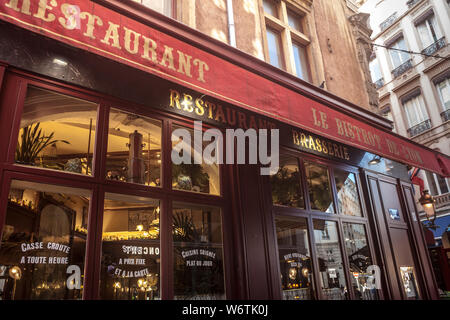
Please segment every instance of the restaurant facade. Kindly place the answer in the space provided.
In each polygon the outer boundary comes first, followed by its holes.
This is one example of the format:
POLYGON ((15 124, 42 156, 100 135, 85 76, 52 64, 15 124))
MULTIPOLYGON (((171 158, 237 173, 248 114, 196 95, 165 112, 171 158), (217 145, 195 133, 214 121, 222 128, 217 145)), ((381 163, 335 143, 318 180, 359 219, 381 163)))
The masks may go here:
MULTIPOLYGON (((408 166, 418 167, 449 177, 450 158, 391 133, 388 121, 319 88, 283 74, 263 62, 176 23, 162 16, 119 1, 9 1, 0 3, 0 235, 0 299, 50 299, 166 300, 179 299, 406 300, 438 299, 437 289, 414 199, 414 191, 408 176, 408 166), (195 159, 198 150, 208 149, 208 140, 174 140, 172 132, 183 128, 195 138, 194 121, 201 121, 204 130, 217 129, 228 143, 227 129, 279 130, 279 170, 271 175, 261 175, 262 164, 210 163, 173 164, 171 156, 172 148, 187 143, 195 159)), ((225 158, 232 150, 228 149, 214 154, 225 158)))

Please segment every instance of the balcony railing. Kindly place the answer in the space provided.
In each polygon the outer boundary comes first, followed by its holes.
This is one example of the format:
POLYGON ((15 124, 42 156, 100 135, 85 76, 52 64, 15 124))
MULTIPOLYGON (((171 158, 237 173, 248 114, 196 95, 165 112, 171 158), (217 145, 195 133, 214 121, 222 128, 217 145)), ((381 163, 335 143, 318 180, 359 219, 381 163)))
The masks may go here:
POLYGON ((450 193, 444 193, 446 194, 438 195, 433 197, 435 200, 435 205, 436 209, 441 208, 445 206, 450 205, 450 193))
POLYGON ((442 38, 438 40, 423 50, 422 51, 423 54, 430 55, 434 54, 436 52, 445 46, 446 42, 445 41, 445 37, 442 37, 442 38))
POLYGON ((449 121, 450 119, 450 109, 449 109, 445 110, 445 111, 441 113, 441 117, 444 122, 447 121, 449 121))
POLYGON ((382 88, 380 87, 384 86, 384 78, 382 78, 378 79, 378 80, 374 82, 374 84, 376 88, 377 89, 382 88))
POLYGON ((392 74, 395 79, 413 67, 412 64, 412 59, 410 59, 408 60, 393 70, 392 69, 392 74))
POLYGON ((389 27, 391 25, 397 20, 397 12, 395 12, 385 20, 379 25, 381 31, 383 31, 389 27))
POLYGON ((425 131, 429 129, 431 129, 431 123, 430 119, 428 119, 423 122, 408 129, 407 130, 408 133, 410 137, 412 137, 416 136, 425 131))

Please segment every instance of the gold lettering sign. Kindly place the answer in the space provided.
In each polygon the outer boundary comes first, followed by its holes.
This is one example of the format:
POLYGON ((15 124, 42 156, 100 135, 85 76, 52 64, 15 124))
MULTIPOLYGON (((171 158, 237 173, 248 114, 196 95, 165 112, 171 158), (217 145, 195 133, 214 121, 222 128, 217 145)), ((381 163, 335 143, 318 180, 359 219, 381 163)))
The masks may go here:
POLYGON ((292 140, 295 145, 300 147, 306 149, 320 153, 337 158, 349 161, 350 159, 350 155, 347 147, 341 144, 320 138, 307 133, 301 132, 303 131, 292 130, 292 140))
POLYGON ((121 51, 129 55, 136 56, 145 59, 157 67, 163 67, 167 69, 189 77, 201 82, 206 83, 206 73, 210 68, 207 63, 182 51, 177 48, 173 48, 163 43, 155 41, 150 37, 141 33, 126 27, 101 18, 86 11, 81 11, 79 6, 68 3, 63 3, 59 4, 56 0, 39 0, 36 10, 32 13, 30 0, 7 0, 3 5, 20 13, 26 15, 39 19, 48 24, 55 22, 67 30, 76 30, 74 29, 86 30, 81 34, 85 37, 92 39, 96 39, 95 33, 102 44, 121 51), (96 27, 101 27, 106 26, 106 31, 96 27))
POLYGON ((180 92, 174 89, 170 89, 169 102, 168 106, 172 109, 189 113, 197 117, 202 117, 206 120, 211 120, 222 126, 235 127, 241 128, 245 130, 252 128, 256 130, 261 129, 275 129, 276 125, 271 122, 253 115, 248 115, 244 112, 238 111, 223 105, 214 103, 208 100, 204 99, 204 95, 199 97, 195 97, 190 94, 180 92))

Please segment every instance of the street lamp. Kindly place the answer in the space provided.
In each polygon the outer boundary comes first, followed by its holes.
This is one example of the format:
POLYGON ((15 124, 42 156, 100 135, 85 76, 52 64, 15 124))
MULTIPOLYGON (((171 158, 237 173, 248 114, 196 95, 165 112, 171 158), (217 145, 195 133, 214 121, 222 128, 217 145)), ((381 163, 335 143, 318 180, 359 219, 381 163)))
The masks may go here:
POLYGON ((428 223, 427 227, 435 230, 437 227, 434 222, 435 222, 436 217, 435 206, 434 208, 435 199, 430 195, 428 190, 423 190, 421 197, 419 198, 419 202, 422 206, 424 209, 427 219, 429 223, 428 223))

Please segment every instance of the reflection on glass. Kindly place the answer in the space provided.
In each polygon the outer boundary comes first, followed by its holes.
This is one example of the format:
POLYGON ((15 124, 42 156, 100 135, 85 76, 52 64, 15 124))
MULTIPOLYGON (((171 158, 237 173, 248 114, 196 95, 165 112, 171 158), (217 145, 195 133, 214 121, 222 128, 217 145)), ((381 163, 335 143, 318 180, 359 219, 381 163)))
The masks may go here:
POLYGON ((348 223, 343 223, 343 230, 345 242, 345 249, 349 260, 352 284, 355 294, 357 300, 378 300, 378 295, 377 290, 373 284, 374 279, 372 274, 367 272, 367 268, 372 264, 372 260, 367 242, 367 238, 364 225, 348 223))
POLYGON ((275 220, 279 253, 281 280, 283 295, 283 300, 309 300, 313 298, 312 275, 312 270, 308 240, 307 219, 293 219, 277 217, 275 220))
POLYGON ((102 247, 102 258, 100 292, 101 299, 116 300, 153 300, 160 299, 160 261, 159 220, 160 214, 159 201, 154 199, 108 193, 105 196, 103 220, 102 247))
MULTIPOLYGON (((194 157, 197 150, 202 150, 212 142, 203 141, 201 146, 194 147, 194 131, 183 127, 174 126, 174 130, 179 129, 187 130, 190 135, 190 144, 182 139, 173 142, 172 147, 176 146, 181 150, 186 149, 190 149, 191 160, 191 164, 181 163, 179 165, 172 163, 172 186, 174 189, 219 195, 220 193, 219 166, 217 163, 207 164, 203 160, 201 164, 194 164, 194 157)), ((196 155, 203 159, 202 154, 201 155, 196 155)))
POLYGON ((343 266, 342 256, 339 245, 336 222, 321 220, 313 220, 314 230, 314 236, 316 247, 316 253, 319 264, 319 272, 323 298, 327 300, 343 300, 348 299, 348 293, 343 266))
POLYGON ((336 168, 334 172, 337 192, 337 201, 338 211, 342 214, 354 216, 362 216, 360 204, 358 191, 356 183, 356 177, 354 173, 352 173, 337 169, 336 168))
POLYGON ((126 113, 115 109, 111 109, 110 113, 107 157, 106 161, 107 179, 143 184, 151 186, 160 186, 161 164, 161 121, 155 120, 134 114, 126 113))
POLYGON ((334 213, 333 200, 331 190, 331 186, 327 167, 317 165, 313 163, 305 161, 305 168, 311 207, 311 209, 323 211, 329 213, 334 213))
POLYGON ((86 101, 30 86, 27 91, 20 127, 15 157, 16 162, 22 164, 88 175, 92 174, 93 155, 97 114, 97 105, 86 101))
POLYGON ((174 203, 173 208, 173 234, 174 256, 174 298, 178 300, 214 300, 225 299, 222 234, 221 215, 220 210, 217 208, 178 203, 174 203))
POLYGON ((82 299, 86 241, 90 192, 79 189, 13 180, 10 187, 5 223, 0 246, 0 300, 53 300, 82 299))
POLYGON ((282 57, 281 40, 280 33, 275 30, 271 29, 267 27, 266 29, 266 33, 268 45, 269 55, 269 63, 276 67, 281 68, 285 67, 284 66, 282 57))
POLYGON ((300 174, 297 159, 293 157, 282 155, 280 155, 280 167, 278 172, 270 177, 272 192, 272 196, 273 204, 296 207, 304 208, 304 199, 301 184, 300 174))
POLYGON ((400 267, 401 277, 404 291, 408 300, 416 300, 420 299, 420 297, 416 280, 415 272, 414 267, 400 267))

